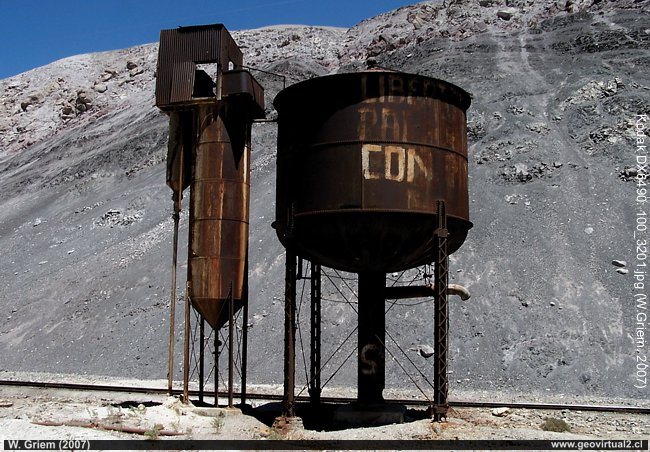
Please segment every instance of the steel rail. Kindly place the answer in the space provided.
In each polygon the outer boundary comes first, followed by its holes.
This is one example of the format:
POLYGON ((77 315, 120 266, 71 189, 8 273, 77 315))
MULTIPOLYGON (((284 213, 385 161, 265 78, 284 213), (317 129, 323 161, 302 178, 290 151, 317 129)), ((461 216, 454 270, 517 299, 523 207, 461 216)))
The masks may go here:
MULTIPOLYGON (((640 414, 650 414, 650 407, 645 407, 618 405, 561 404, 557 403, 522 402, 489 402, 458 400, 449 399, 449 405, 454 408, 498 408, 583 411, 640 414)), ((168 394, 167 388, 157 387, 120 386, 97 384, 28 381, 13 380, 0 380, 0 386, 27 387, 50 389, 128 393, 151 394, 168 394)), ((426 400, 414 399, 386 399, 386 402, 410 406, 429 406, 430 402, 426 400)), ((283 397, 281 394, 270 394, 246 393, 247 398, 258 400, 281 401, 283 397)), ((341 397, 321 397, 321 403, 348 403, 355 402, 357 398, 341 397)), ((309 396, 297 396, 296 400, 302 402, 309 402, 309 396)), ((174 389, 171 394, 179 396, 183 393, 182 389, 174 389)), ((197 397, 199 390, 190 390, 189 395, 197 397)), ((219 392, 219 397, 228 398, 228 392, 219 392)), ((233 393, 234 397, 241 398, 241 393, 233 393)), ((211 394, 206 390, 207 395, 211 394)))

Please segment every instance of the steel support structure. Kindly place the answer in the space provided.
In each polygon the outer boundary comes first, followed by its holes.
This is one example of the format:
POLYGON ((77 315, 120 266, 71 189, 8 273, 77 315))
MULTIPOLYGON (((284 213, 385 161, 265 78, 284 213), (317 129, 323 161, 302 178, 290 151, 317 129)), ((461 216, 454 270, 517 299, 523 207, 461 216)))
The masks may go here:
POLYGON ((312 262, 311 267, 311 288, 310 333, 310 378, 308 391, 310 396, 310 402, 313 404, 319 404, 322 390, 321 385, 321 265, 312 262))
POLYGON ((435 350, 434 373, 434 404, 432 408, 432 414, 435 421, 439 421, 446 417, 449 406, 448 401, 448 370, 447 366, 449 317, 448 312, 448 274, 449 264, 447 244, 448 233, 445 201, 439 200, 437 204, 437 227, 434 233, 436 248, 436 256, 434 272, 434 292, 435 301, 434 332, 435 350))
POLYGON ((283 416, 288 418, 295 417, 295 349, 296 317, 296 283, 297 275, 296 254, 287 248, 286 253, 285 282, 285 319, 284 323, 285 327, 284 336, 284 377, 283 416))

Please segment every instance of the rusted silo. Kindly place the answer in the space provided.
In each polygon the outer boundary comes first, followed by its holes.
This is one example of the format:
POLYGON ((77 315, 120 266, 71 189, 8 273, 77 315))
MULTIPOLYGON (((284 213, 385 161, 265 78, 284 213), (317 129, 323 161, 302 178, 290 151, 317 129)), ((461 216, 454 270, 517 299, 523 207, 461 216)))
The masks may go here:
MULTIPOLYGON (((156 82, 156 105, 170 115, 170 133, 167 163, 167 183, 174 192, 174 238, 172 274, 172 296, 170 320, 170 355, 168 389, 172 388, 176 275, 178 231, 182 194, 185 188, 190 187, 188 271, 186 293, 184 368, 184 393, 187 398, 189 374, 190 304, 201 316, 199 369, 200 389, 203 384, 204 345, 203 340, 203 319, 217 331, 229 322, 229 403, 232 403, 234 351, 233 344, 235 313, 246 304, 249 215, 251 125, 254 119, 264 117, 264 96, 262 87, 243 67, 243 54, 223 24, 179 28, 161 31, 156 82)), ((215 395, 218 387, 218 340, 215 332, 215 395)), ((245 359, 242 359, 242 393, 245 394, 245 359)), ((244 319, 244 337, 247 333, 244 319)))
POLYGON ((434 251, 432 234, 436 226, 437 200, 445 200, 447 208, 450 253, 459 248, 471 227, 468 204, 466 111, 470 103, 469 95, 455 85, 439 80, 417 75, 384 71, 370 71, 321 77, 302 82, 283 90, 275 99, 279 125, 278 138, 276 228, 280 241, 306 258, 330 267, 353 272, 379 271, 388 272, 402 270, 431 262, 434 251))
POLYGON ((170 152, 168 158, 168 184, 178 194, 180 181, 184 187, 190 186, 190 225, 188 279, 188 294, 192 304, 213 327, 218 329, 227 322, 226 300, 232 297, 237 311, 241 306, 247 255, 251 124, 253 119, 263 116, 263 89, 250 74, 242 69, 242 53, 224 26, 220 24, 161 30, 156 91, 156 105, 170 114, 170 152), (216 73, 208 73, 201 69, 201 65, 214 64, 216 73))
MULTIPOLYGON (((235 310, 240 309, 244 287, 249 224, 250 160, 250 146, 234 147, 224 121, 225 111, 224 105, 210 104, 196 107, 195 128, 198 138, 193 151, 190 193, 190 219, 188 285, 190 299, 193 305, 214 328, 221 328, 228 320, 228 307, 226 303, 231 296, 235 303, 235 310)), ((250 124, 244 125, 246 137, 250 137, 250 124)))

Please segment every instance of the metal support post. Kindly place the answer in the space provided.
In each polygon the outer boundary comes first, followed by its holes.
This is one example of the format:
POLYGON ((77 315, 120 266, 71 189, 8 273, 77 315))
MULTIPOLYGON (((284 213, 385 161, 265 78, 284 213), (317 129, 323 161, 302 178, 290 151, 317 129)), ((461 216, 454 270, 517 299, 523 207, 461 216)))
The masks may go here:
MULTIPOLYGON (((247 351, 248 329, 248 277, 244 278, 244 284, 242 298, 243 305, 242 322, 242 351, 241 374, 241 404, 243 407, 246 403, 246 392, 247 370, 247 351)), ((246 268, 244 274, 248 275, 248 253, 247 255, 246 268)))
POLYGON ((185 296, 185 319, 184 342, 183 374, 183 401, 188 404, 189 401, 189 370, 190 348, 190 312, 191 306, 189 295, 189 280, 186 285, 185 296))
POLYGON ((359 273, 358 285, 358 401, 367 404, 375 404, 384 403, 383 390, 385 386, 385 298, 384 294, 386 281, 385 273, 378 272, 359 273))
POLYGON ((286 254, 285 283, 285 330, 284 343, 285 347, 284 354, 284 382, 283 417, 295 417, 295 342, 296 320, 296 257, 295 253, 287 249, 286 254))
POLYGON ((233 407, 233 396, 234 374, 234 303, 232 283, 231 283, 228 303, 229 315, 229 321, 228 332, 229 336, 228 341, 228 406, 229 408, 233 407))
POLYGON ((444 201, 438 201, 437 208, 438 213, 437 217, 438 221, 437 228, 434 233, 437 247, 434 273, 435 309, 434 329, 435 351, 434 371, 435 375, 434 384, 434 397, 433 416, 435 421, 439 421, 445 418, 449 407, 448 402, 448 372, 447 365, 449 317, 448 312, 448 264, 447 241, 448 233, 447 226, 446 207, 444 201))
POLYGON ((310 347, 310 373, 309 390, 311 404, 320 404, 321 388, 321 292, 321 268, 320 264, 312 263, 311 268, 311 331, 310 338, 311 342, 310 347))
POLYGON ((204 380, 205 358, 205 318, 201 315, 200 328, 200 332, 199 355, 199 401, 202 403, 204 399, 204 388, 205 384, 204 380))
POLYGON ((219 356, 220 358, 219 348, 220 342, 218 338, 218 329, 215 329, 214 332, 214 406, 219 407, 218 392, 219 367, 219 356))

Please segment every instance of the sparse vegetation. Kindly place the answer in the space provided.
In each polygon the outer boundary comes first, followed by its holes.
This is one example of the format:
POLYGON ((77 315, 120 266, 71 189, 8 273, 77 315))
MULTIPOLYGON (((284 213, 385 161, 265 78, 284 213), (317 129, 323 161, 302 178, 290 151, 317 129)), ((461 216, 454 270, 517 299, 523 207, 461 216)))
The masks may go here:
POLYGON ((269 428, 267 439, 270 440, 282 440, 286 439, 286 437, 282 429, 283 428, 273 427, 269 428))
POLYGON ((152 428, 144 432, 144 434, 148 439, 153 440, 158 439, 160 435, 160 431, 165 427, 161 424, 155 424, 152 428))
POLYGON ((547 417, 542 426, 543 431, 562 432, 570 432, 571 428, 568 423, 563 420, 556 418, 551 417, 547 417))
POLYGON ((220 411, 212 420, 212 425, 214 429, 216 434, 220 434, 224 424, 225 418, 225 417, 224 413, 220 411))

